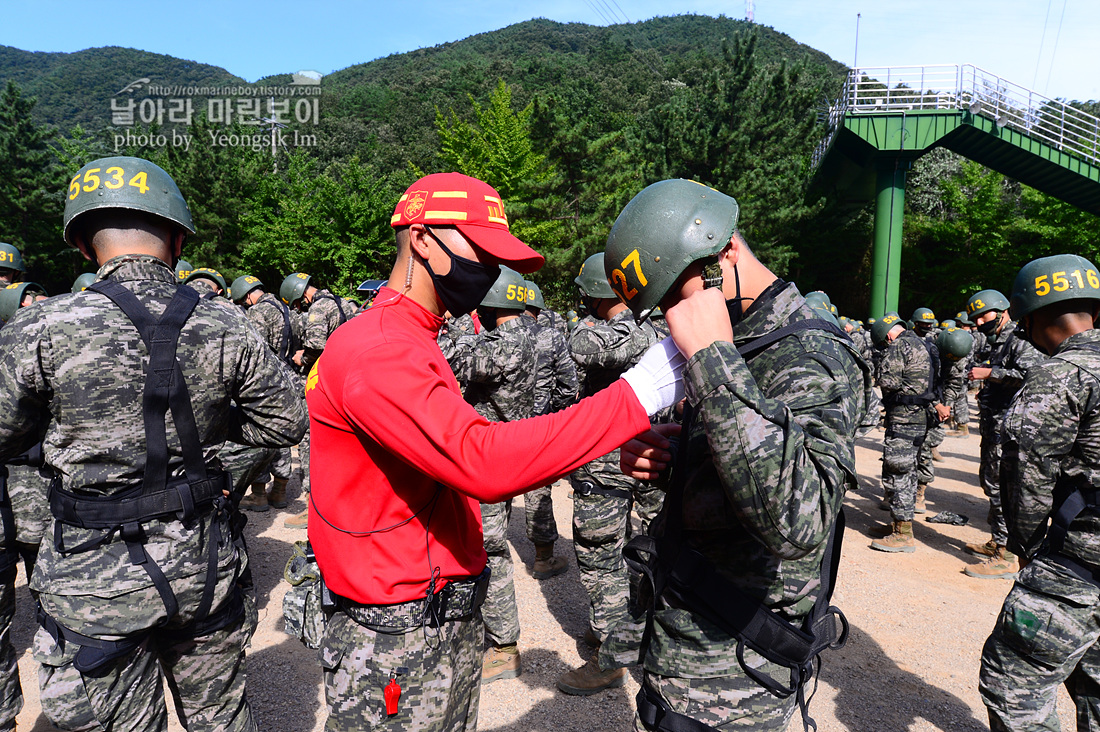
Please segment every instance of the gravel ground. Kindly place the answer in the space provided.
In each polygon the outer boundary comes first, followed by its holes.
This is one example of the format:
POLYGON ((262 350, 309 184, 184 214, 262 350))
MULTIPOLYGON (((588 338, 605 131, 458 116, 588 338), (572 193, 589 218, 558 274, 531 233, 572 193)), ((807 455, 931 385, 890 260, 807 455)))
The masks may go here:
MULTIPOLYGON (((848 526, 835 602, 851 621, 851 637, 843 650, 827 653, 811 711, 821 732, 847 730, 865 732, 941 730, 951 732, 988 729, 986 714, 976 689, 981 647, 992 628, 1010 581, 970 579, 962 568, 975 560, 965 553, 963 544, 988 539, 987 503, 977 485, 979 437, 949 438, 940 449, 947 461, 937 464, 937 480, 928 492, 929 514, 946 509, 971 517, 970 525, 959 527, 920 523, 915 529, 919 545, 915 554, 886 554, 870 550, 866 530, 889 516, 878 509, 881 429, 858 441, 857 458, 861 489, 846 498, 848 526)), ((636 669, 625 687, 584 698, 564 696, 554 688, 558 675, 582 663, 589 651, 580 639, 587 623, 583 591, 578 580, 571 544, 571 503, 566 482, 554 487, 555 510, 562 538, 556 551, 570 559, 569 573, 538 583, 523 568, 533 562, 533 548, 524 535, 522 501, 518 498, 510 527, 520 616, 523 674, 517 679, 497 682, 482 689, 479 729, 509 731, 629 730, 640 676, 636 669)), ((249 657, 249 696, 260 730, 276 732, 322 731, 325 713, 316 654, 282 632, 281 603, 287 586, 280 578, 292 542, 305 537, 304 530, 285 529, 283 519, 305 508, 300 497, 285 510, 249 515, 247 532, 261 606, 260 623, 249 657)), ((40 713, 35 666, 28 650, 35 627, 30 597, 21 578, 13 640, 22 656, 20 666, 26 701, 18 720, 20 729, 41 732, 55 729, 40 713)), ((1074 729, 1073 706, 1062 692, 1059 707, 1063 729, 1074 729)), ((790 731, 803 729, 796 716, 790 731)))

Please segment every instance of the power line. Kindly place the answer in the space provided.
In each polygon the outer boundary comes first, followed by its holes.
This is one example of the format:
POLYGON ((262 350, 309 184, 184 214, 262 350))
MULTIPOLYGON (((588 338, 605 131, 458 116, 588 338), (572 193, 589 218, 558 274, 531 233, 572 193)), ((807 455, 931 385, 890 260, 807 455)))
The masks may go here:
POLYGON ((1053 48, 1047 80, 1044 89, 1044 93, 1049 90, 1050 79, 1052 74, 1061 31, 1063 23, 1068 0, 1063 0, 1063 7, 1053 48))
POLYGON ((1037 78, 1039 71, 1045 38, 1049 17, 1051 7, 1053 0, 1048 0, 1048 5, 1044 22, 1043 32, 1041 37, 1039 51, 1036 63, 1032 86, 1033 90, 1037 88, 1037 78))

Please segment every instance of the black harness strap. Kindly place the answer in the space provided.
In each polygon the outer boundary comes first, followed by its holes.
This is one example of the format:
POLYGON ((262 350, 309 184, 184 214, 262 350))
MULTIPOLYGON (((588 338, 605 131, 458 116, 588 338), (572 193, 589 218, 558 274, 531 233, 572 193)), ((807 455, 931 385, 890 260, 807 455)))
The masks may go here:
MULTIPOLYGON (((215 592, 218 548, 223 539, 220 520, 223 513, 233 514, 235 502, 222 494, 232 483, 224 470, 210 475, 206 466, 190 396, 176 354, 180 332, 200 299, 192 288, 179 286, 161 317, 157 320, 130 291, 114 280, 102 280, 87 288, 107 297, 123 311, 137 329, 149 352, 142 404, 146 443, 146 458, 141 487, 122 495, 88 498, 62 489, 56 477, 50 491, 51 510, 55 518, 55 547, 64 554, 80 553, 114 540, 117 534, 126 544, 132 563, 146 569, 166 608, 165 625, 178 613, 178 601, 161 568, 145 553, 143 522, 154 519, 173 517, 185 522, 214 510, 208 541, 206 583, 192 626, 206 623, 215 592), (186 478, 169 481, 169 456, 165 416, 170 409, 180 443, 186 478), (103 535, 66 550, 63 544, 63 527, 67 525, 106 531, 103 535)), ((63 629, 75 643, 86 645, 74 631, 63 629)), ((101 659, 104 663, 118 657, 108 650, 101 659)))
POLYGON ((290 363, 293 355, 292 350, 293 332, 290 318, 289 309, 286 305, 277 300, 260 300, 253 307, 263 304, 268 304, 277 309, 281 314, 283 321, 283 328, 279 347, 276 353, 284 362, 290 363))
POLYGON ((337 306, 339 314, 339 320, 338 325, 342 325, 348 320, 341 303, 341 299, 331 294, 318 294, 314 296, 314 301, 321 299, 329 299, 334 301, 337 306))
MULTIPOLYGON (((848 623, 839 609, 829 605, 840 561, 844 522, 843 510, 839 511, 822 556, 821 585, 816 602, 799 629, 757 600, 743 593, 721 576, 711 561, 682 541, 684 489, 693 463, 689 436, 696 417, 696 409, 686 403, 682 430, 662 515, 651 524, 652 529, 663 525, 663 536, 639 536, 631 540, 623 552, 629 566, 643 575, 653 591, 642 643, 642 656, 650 643, 658 598, 667 593, 677 599, 686 607, 738 639, 737 655, 742 669, 761 686, 782 699, 796 693, 805 728, 816 730, 816 724, 809 714, 805 686, 815 675, 823 649, 842 647, 848 638, 848 623), (743 655, 746 645, 771 662, 791 670, 791 681, 786 685, 749 666, 743 655)), ((667 732, 702 732, 710 727, 674 711, 644 686, 637 698, 640 717, 651 727, 667 732)), ((840 328, 820 318, 793 322, 737 347, 747 361, 790 334, 805 330, 821 330, 851 341, 840 328)))

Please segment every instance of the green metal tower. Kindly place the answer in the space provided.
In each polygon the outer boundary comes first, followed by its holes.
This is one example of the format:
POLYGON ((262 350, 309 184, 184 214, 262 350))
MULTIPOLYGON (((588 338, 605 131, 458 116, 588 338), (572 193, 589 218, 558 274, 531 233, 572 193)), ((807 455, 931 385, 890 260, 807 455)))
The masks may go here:
POLYGON ((1011 83, 971 65, 936 66, 852 69, 841 96, 830 109, 827 137, 814 153, 815 184, 853 206, 875 201, 874 245, 870 315, 877 318, 897 309, 901 267, 901 249, 906 176, 914 160, 939 145, 1019 181, 1100 216, 1100 119, 1011 83))

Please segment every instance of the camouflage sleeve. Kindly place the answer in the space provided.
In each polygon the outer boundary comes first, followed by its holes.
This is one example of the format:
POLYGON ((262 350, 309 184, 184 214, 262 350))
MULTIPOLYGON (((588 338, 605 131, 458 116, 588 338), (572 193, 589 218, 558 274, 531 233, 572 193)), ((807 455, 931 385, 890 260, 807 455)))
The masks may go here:
MULTIPOLYGON (((292 373, 267 345, 257 331, 248 324, 248 336, 235 339, 241 351, 236 374, 237 386, 232 398, 237 407, 230 425, 229 439, 242 444, 260 447, 286 447, 299 443, 308 426, 308 414, 292 373)), ((241 320, 248 323, 242 315, 241 320)))
POLYGON ((550 396, 550 411, 559 411, 575 403, 579 399, 580 384, 576 365, 570 354, 565 340, 558 331, 554 330, 552 343, 553 377, 554 381, 550 396))
POLYGON ((323 350, 333 327, 332 323, 336 308, 335 302, 327 298, 315 300, 308 309, 305 319, 303 338, 303 344, 306 349, 319 352, 323 350))
POLYGON ((41 319, 17 313, 0 331, 0 462, 19 455, 43 438, 49 419, 50 393, 43 367, 47 360, 48 341, 44 336, 46 323, 41 319))
POLYGON ((993 368, 988 379, 1010 388, 1018 388, 1023 382, 1029 369, 1043 362, 1044 356, 1029 343, 1018 337, 1013 333, 1005 347, 1005 352, 1000 364, 993 368))
POLYGON ((800 345, 775 370, 769 392, 783 395, 783 401, 764 395, 733 344, 718 342, 692 356, 684 373, 688 402, 698 410, 727 497, 744 526, 770 551, 782 559, 801 559, 828 539, 842 496, 854 478, 853 435, 863 411, 862 374, 857 392, 849 369, 840 360, 845 354, 809 352, 800 345))
POLYGON ((569 347, 574 359, 582 368, 615 369, 624 370, 635 363, 650 345, 647 333, 637 326, 629 318, 615 322, 605 322, 597 321, 590 325, 586 324, 575 328, 570 338, 569 347))
POLYGON ((889 343, 881 359, 878 376, 878 383, 884 393, 898 393, 905 387, 905 373, 907 365, 908 350, 904 341, 897 339, 889 343))
POLYGON ((943 381, 943 394, 940 403, 947 405, 951 405, 956 401, 966 388, 966 378, 968 363, 968 359, 962 359, 951 362, 943 381))
POLYGON ((521 342, 495 330, 460 338, 458 350, 452 369, 460 383, 483 383, 499 381, 507 374, 520 368, 535 355, 517 346, 521 342))
POLYGON ((1008 545, 1010 550, 1030 559, 1038 551, 1046 534, 1047 521, 1053 509, 1055 487, 1062 478, 1092 486, 1100 485, 1100 461, 1073 459, 1074 454, 1100 454, 1100 427, 1094 421, 1100 402, 1095 380, 1064 361, 1051 360, 1040 369, 1030 371, 1023 387, 1010 408, 1005 421, 1001 479, 1003 509, 1008 531, 1008 545), (1086 424, 1084 417, 1093 416, 1086 424))

